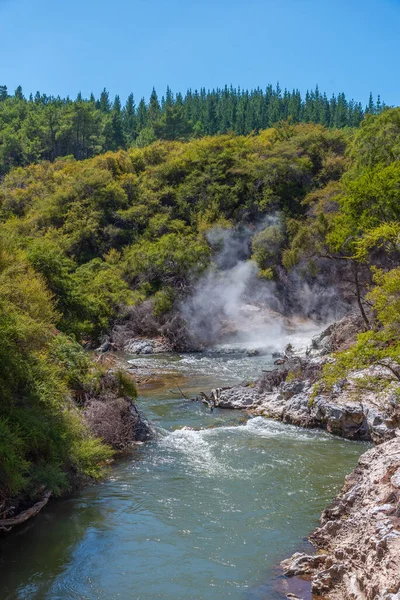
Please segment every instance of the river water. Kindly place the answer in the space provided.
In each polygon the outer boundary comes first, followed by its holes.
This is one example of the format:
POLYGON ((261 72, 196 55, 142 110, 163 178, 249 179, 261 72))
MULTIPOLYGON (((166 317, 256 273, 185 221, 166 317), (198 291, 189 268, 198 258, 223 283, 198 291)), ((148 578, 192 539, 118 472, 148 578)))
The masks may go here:
POLYGON ((273 363, 270 356, 249 357, 236 348, 236 352, 163 357, 135 358, 131 367, 139 372, 154 368, 160 375, 146 383, 144 376, 140 391, 139 406, 158 430, 156 441, 136 447, 131 456, 117 463, 104 483, 88 487, 75 496, 50 504, 40 515, 11 536, 0 541, 0 600, 220 600, 276 600, 285 598, 283 580, 276 568, 278 562, 303 546, 305 536, 316 526, 319 513, 340 488, 345 474, 352 470, 367 445, 342 440, 319 431, 309 431, 234 411, 216 410, 212 413, 200 403, 187 400, 181 394, 191 397, 199 391, 253 377, 273 363))

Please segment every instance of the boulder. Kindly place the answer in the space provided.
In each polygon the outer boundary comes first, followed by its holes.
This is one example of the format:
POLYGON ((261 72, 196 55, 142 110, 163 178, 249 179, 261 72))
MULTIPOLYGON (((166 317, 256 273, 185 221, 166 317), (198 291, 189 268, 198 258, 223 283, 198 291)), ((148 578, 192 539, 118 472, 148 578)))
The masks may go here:
POLYGON ((214 401, 214 405, 219 408, 230 409, 247 409, 255 407, 258 400, 256 391, 253 387, 247 386, 237 386, 227 389, 212 390, 212 396, 214 401))

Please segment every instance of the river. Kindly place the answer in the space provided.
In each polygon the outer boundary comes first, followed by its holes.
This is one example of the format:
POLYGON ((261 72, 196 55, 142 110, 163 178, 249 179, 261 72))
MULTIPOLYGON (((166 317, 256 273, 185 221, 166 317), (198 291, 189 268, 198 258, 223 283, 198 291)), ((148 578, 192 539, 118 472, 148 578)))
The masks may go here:
POLYGON ((233 411, 216 410, 212 413, 200 403, 187 400, 199 391, 253 377, 273 363, 270 356, 248 356, 238 351, 176 356, 133 358, 133 369, 156 369, 160 377, 141 383, 139 406, 157 429, 157 438, 150 443, 137 446, 131 456, 116 463, 107 479, 102 484, 89 486, 74 496, 51 503, 39 516, 0 542, 0 600, 191 600, 278 600, 284 598, 282 579, 276 567, 278 562, 303 546, 305 537, 317 524, 319 513, 340 488, 345 474, 351 471, 367 445, 343 440, 316 430, 310 431, 233 411))

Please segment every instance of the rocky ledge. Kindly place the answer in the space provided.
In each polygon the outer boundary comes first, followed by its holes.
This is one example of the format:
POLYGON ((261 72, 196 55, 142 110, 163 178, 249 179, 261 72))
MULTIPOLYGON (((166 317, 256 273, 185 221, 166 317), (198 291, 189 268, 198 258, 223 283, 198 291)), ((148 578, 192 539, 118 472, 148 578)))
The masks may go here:
POLYGON ((347 379, 339 381, 330 392, 318 391, 315 385, 320 376, 324 364, 331 359, 328 353, 348 346, 360 327, 360 321, 353 315, 349 315, 326 330, 315 339, 305 355, 296 355, 290 347, 281 359, 276 361, 279 365, 278 369, 265 372, 259 380, 227 388, 214 389, 208 397, 204 393, 201 399, 212 407, 247 410, 256 415, 277 419, 287 423, 310 428, 322 428, 333 434, 355 440, 368 440, 378 444, 393 438, 398 427, 400 427, 399 384, 392 382, 379 394, 365 386, 360 392, 360 378, 381 379, 390 377, 390 372, 383 367, 377 367, 351 373, 347 379))
POLYGON ((362 455, 355 470, 346 478, 344 486, 338 497, 323 513, 320 521, 321 525, 309 538, 316 548, 316 554, 312 555, 297 553, 282 563, 285 575, 310 578, 312 594, 331 600, 400 600, 400 438, 396 437, 368 451, 362 455))
POLYGON ((288 377, 288 371, 284 369, 267 375, 253 384, 248 383, 230 388, 212 390, 207 402, 216 407, 223 408, 248 410, 257 415, 277 419, 287 423, 310 428, 322 428, 333 434, 355 440, 368 440, 378 444, 393 438, 397 429, 400 425, 400 413, 398 405, 398 384, 392 384, 378 398, 375 393, 366 391, 360 396, 357 387, 357 381, 362 375, 385 376, 379 369, 355 372, 345 383, 338 383, 332 392, 315 394, 314 390, 315 376, 306 377, 306 370, 312 373, 321 369, 323 359, 314 358, 307 361, 302 379, 288 377))
POLYGON ((124 352, 131 354, 144 355, 166 353, 172 351, 171 346, 167 340, 161 336, 155 338, 149 338, 137 337, 129 339, 126 341, 123 347, 124 352))

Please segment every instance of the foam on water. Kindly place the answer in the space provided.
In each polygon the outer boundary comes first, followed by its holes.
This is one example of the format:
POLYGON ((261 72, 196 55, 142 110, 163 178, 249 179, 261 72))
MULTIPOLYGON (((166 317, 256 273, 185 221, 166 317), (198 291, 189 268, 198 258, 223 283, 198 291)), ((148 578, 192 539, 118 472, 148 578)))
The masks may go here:
POLYGON ((185 462, 186 474, 198 472, 207 477, 227 477, 242 480, 250 479, 259 468, 259 464, 253 467, 247 460, 247 456, 249 444, 254 446, 254 440, 258 438, 271 443, 269 455, 273 464, 279 464, 279 459, 274 456, 276 452, 272 445, 277 440, 299 444, 323 444, 331 439, 331 435, 317 431, 308 431, 261 417, 250 418, 245 425, 225 426, 197 430, 189 428, 177 429, 171 433, 161 429, 158 445, 163 453, 163 461, 180 462, 185 462))

